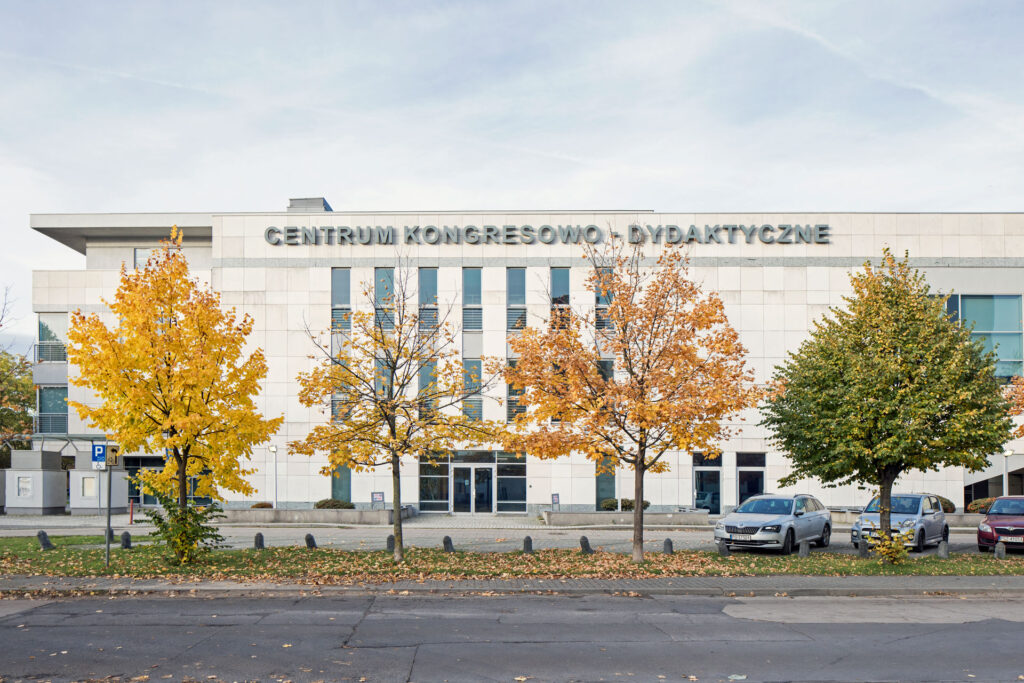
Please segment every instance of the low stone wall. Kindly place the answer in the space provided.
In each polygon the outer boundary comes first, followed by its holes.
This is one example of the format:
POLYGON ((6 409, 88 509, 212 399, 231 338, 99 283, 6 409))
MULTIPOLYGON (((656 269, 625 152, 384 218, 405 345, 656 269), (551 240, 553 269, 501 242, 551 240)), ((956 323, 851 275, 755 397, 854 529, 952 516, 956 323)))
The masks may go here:
MULTIPOLYGON (((356 509, 343 510, 335 509, 309 509, 301 510, 279 509, 230 509, 224 511, 225 516, 224 523, 240 523, 258 525, 264 524, 285 523, 301 524, 308 523, 385 525, 393 523, 393 511, 380 509, 376 510, 356 509)), ((415 514, 414 507, 402 506, 402 519, 409 518, 415 514)))
MULTIPOLYGON (((633 522, 633 515, 631 511, 624 512, 614 511, 568 512, 552 511, 548 510, 543 512, 545 523, 551 526, 615 525, 620 526, 631 526, 633 522)), ((644 525, 709 525, 708 510, 703 510, 687 512, 644 512, 644 525)))

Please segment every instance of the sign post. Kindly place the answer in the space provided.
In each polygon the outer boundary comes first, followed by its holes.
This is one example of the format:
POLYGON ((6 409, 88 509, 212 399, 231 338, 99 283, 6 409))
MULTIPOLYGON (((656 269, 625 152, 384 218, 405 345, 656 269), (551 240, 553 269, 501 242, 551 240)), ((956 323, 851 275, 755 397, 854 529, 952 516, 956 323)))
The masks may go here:
POLYGON ((371 508, 375 508, 377 503, 381 503, 383 509, 385 503, 384 492, 371 492, 371 508))
POLYGON ((108 448, 106 444, 93 444, 91 461, 94 470, 106 470, 107 474, 106 479, 106 520, 105 543, 105 566, 109 568, 110 552, 111 520, 111 485, 112 481, 111 468, 108 463, 108 448))
POLYGON ((560 511, 560 495, 557 493, 552 493, 551 496, 551 502, 552 506, 556 511, 560 511))

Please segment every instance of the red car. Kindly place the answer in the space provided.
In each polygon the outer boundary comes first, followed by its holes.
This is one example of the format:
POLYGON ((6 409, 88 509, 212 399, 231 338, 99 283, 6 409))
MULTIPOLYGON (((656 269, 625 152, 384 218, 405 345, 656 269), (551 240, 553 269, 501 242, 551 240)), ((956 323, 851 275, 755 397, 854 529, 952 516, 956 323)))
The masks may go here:
POLYGON ((978 526, 977 539, 979 551, 986 552, 992 550, 997 542, 1003 542, 1007 549, 1019 549, 1024 550, 1024 496, 1006 496, 997 498, 991 505, 986 517, 978 526))

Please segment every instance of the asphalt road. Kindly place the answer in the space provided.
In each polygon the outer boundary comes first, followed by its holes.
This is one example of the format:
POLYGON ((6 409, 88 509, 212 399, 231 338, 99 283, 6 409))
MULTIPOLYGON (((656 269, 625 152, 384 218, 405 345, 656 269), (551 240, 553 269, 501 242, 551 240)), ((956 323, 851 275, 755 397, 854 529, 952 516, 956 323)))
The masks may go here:
POLYGON ((1015 681, 1024 674, 1024 601, 1000 599, 912 598, 764 598, 618 597, 594 595, 575 598, 548 596, 460 597, 219 598, 209 599, 134 598, 0 601, 0 671, 4 680, 206 681, 579 681, 1015 681))

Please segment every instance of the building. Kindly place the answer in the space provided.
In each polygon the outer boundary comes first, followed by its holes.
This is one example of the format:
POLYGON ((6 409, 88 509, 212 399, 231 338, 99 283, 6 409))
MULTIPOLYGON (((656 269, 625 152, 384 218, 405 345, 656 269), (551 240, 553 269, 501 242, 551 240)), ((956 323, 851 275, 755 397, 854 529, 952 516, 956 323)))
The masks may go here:
MULTIPOLYGON (((69 385, 64 345, 70 311, 101 312, 118 284, 119 270, 143 262, 175 224, 184 229, 183 249, 194 273, 222 294, 222 302, 256 319, 251 342, 266 350, 270 371, 259 402, 266 416, 285 415, 283 427, 270 445, 254 454, 256 496, 251 500, 228 499, 229 505, 246 506, 256 501, 277 501, 281 507, 302 507, 331 496, 369 507, 373 491, 391 500, 389 473, 323 475, 326 460, 287 454, 286 442, 303 436, 327 414, 302 407, 296 399, 296 373, 309 367, 312 347, 305 329, 326 330, 348 310, 365 305, 361 287, 385 276, 401 262, 415 269, 420 288, 451 304, 463 328, 463 354, 466 359, 505 355, 507 332, 524 317, 535 322, 547 317, 554 299, 582 307, 595 305, 594 294, 586 290, 581 244, 618 236, 643 243, 652 257, 667 243, 686 245, 694 276, 723 297, 732 324, 739 332, 759 382, 807 336, 810 326, 849 292, 848 273, 889 246, 897 255, 907 251, 935 289, 951 293, 950 309, 998 348, 1000 375, 1021 375, 1024 360, 1021 301, 1024 290, 1024 214, 873 214, 867 213, 675 214, 634 211, 333 212, 324 198, 293 200, 285 213, 36 214, 30 227, 85 255, 85 271, 35 271, 32 306, 39 319, 35 375, 39 389, 35 447, 84 449, 96 438, 63 403, 68 396, 84 401, 85 393, 69 385)), ((405 464, 403 501, 433 512, 533 513, 549 507, 556 493, 562 510, 592 510, 603 498, 631 495, 630 473, 596 477, 593 463, 575 457, 553 462, 484 451, 462 451, 437 468, 405 464)), ((646 492, 654 510, 696 505, 717 512, 754 493, 779 490, 777 480, 787 473, 787 460, 771 448, 754 412, 741 418, 742 433, 723 445, 724 457, 713 461, 688 453, 671 454, 671 472, 647 477, 646 492)), ((934 492, 957 502, 1002 492, 1003 465, 1010 471, 1010 493, 1021 493, 1024 455, 994 454, 992 468, 974 475, 955 468, 904 477, 897 488, 934 492)), ((867 494, 853 487, 826 489, 808 480, 797 488, 816 494, 829 506, 863 506, 867 494)), ((481 409, 487 418, 504 419, 508 407, 485 398, 481 409)), ((128 469, 160 465, 160 460, 127 453, 128 469)))

